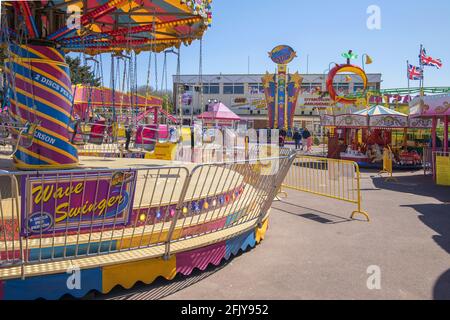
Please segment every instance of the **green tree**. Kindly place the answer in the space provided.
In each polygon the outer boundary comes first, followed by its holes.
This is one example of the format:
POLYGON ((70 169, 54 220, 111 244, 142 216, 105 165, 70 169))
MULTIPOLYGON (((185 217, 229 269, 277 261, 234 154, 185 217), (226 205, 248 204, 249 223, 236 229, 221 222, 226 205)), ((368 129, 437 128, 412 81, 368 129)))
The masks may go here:
POLYGON ((101 85, 101 78, 96 78, 90 66, 86 65, 81 65, 81 61, 79 57, 73 58, 66 56, 66 62, 69 66, 71 75, 72 84, 88 84, 97 87, 101 85))
POLYGON ((174 107, 173 94, 171 90, 160 90, 156 91, 153 87, 148 87, 145 85, 138 87, 137 92, 139 95, 143 95, 144 96, 147 94, 158 97, 163 99, 163 103, 162 105, 163 109, 168 111, 169 113, 173 113, 174 109, 174 107))

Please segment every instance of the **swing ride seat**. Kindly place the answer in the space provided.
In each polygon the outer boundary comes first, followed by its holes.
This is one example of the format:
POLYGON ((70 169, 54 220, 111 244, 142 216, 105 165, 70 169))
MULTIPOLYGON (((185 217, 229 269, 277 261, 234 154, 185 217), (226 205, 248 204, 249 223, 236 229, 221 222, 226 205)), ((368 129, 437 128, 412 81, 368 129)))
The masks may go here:
POLYGON ((154 147, 159 140, 167 140, 169 137, 169 129, 167 125, 160 125, 153 124, 149 125, 142 125, 138 126, 136 133, 136 137, 135 144, 142 147, 143 149, 153 151, 154 147))
MULTIPOLYGON (((12 123, 7 122, 3 118, 2 124, 0 124, 0 146, 11 146, 12 151, 8 151, 8 155, 12 155, 16 153, 17 149, 21 146, 27 148, 33 143, 34 133, 37 127, 37 124, 31 124, 19 125, 12 123), (21 141, 28 139, 29 143, 21 145, 21 141)), ((6 154, 3 151, 2 154, 6 154)))
POLYGON ((103 143, 105 130, 107 126, 105 120, 97 120, 91 127, 91 129, 88 142, 94 144, 100 145, 103 143))

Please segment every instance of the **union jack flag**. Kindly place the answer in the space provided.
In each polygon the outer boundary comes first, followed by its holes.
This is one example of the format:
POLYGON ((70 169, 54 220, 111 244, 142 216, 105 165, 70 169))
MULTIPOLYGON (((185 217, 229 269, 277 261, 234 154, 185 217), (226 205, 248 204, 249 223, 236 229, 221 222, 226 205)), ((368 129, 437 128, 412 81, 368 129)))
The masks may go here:
POLYGON ((423 78, 423 69, 420 67, 414 66, 410 64, 408 66, 408 78, 411 80, 422 80, 423 78))
POLYGON ((433 66, 439 69, 444 65, 440 59, 435 59, 429 56, 427 56, 426 51, 423 47, 420 54, 420 57, 421 65, 426 66, 433 66))

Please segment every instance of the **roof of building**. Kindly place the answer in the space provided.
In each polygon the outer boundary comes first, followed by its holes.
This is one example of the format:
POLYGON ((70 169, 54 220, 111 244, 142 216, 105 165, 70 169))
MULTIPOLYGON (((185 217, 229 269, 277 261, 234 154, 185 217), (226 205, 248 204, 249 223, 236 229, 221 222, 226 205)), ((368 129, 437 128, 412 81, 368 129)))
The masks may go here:
POLYGON ((407 117, 407 115, 380 105, 375 105, 368 109, 361 110, 353 113, 353 114, 358 115, 370 116, 385 115, 395 115, 407 117))
MULTIPOLYGON (((196 84, 201 82, 206 83, 261 83, 264 74, 210 74, 202 75, 200 80, 200 75, 188 74, 183 75, 173 75, 173 82, 176 83, 179 76, 180 83, 192 84, 196 84)), ((299 74, 304 78, 303 83, 313 83, 315 82, 320 83, 325 81, 327 76, 326 74, 299 74)), ((382 73, 368 73, 368 82, 373 83, 382 82, 382 73)), ((347 75, 337 75, 334 81, 341 82, 345 82, 347 75)), ((350 75, 352 82, 362 82, 361 78, 356 75, 350 75)))

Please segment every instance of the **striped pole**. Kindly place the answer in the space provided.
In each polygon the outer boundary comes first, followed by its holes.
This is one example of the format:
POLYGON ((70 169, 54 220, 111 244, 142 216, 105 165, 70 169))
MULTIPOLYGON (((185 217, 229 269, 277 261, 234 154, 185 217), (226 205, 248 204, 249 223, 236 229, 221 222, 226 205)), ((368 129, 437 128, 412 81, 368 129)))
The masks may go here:
POLYGON ((43 169, 63 169, 76 167, 78 163, 78 156, 77 149, 71 144, 70 139, 73 132, 73 119, 70 113, 73 101, 69 68, 65 61, 63 53, 51 47, 32 45, 11 45, 11 60, 6 60, 7 74, 10 81, 15 87, 10 89, 14 92, 10 98, 11 106, 10 110, 11 116, 19 122, 24 124, 37 125, 33 133, 32 143, 25 146, 20 144, 13 160, 17 168, 26 170, 43 169))

